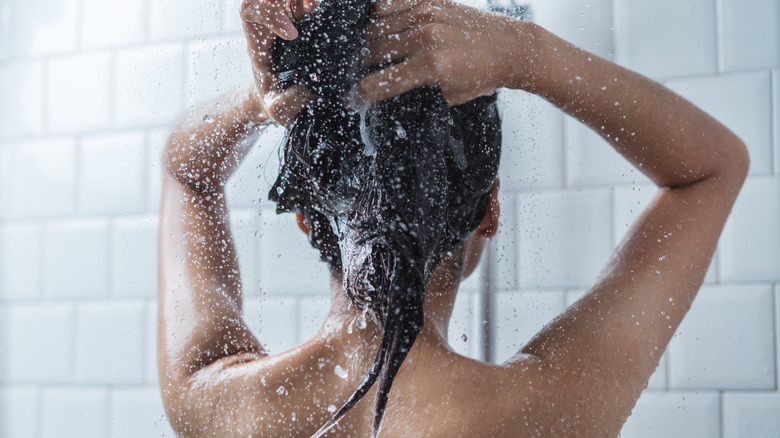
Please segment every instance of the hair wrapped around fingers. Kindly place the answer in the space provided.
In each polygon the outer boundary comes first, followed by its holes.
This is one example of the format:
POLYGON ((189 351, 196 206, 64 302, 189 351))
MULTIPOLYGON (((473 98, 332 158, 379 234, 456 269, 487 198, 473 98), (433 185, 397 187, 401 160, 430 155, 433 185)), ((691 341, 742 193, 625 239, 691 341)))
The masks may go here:
POLYGON ((500 126, 494 96, 482 97, 450 110, 438 87, 425 86, 367 108, 355 109, 346 103, 348 93, 366 72, 361 67, 364 28, 374 4, 366 0, 324 0, 314 12, 295 23, 300 36, 291 42, 276 38, 271 61, 283 87, 305 85, 315 98, 295 119, 284 142, 282 169, 268 197, 277 202, 277 212, 300 212, 311 230, 308 238, 334 270, 341 271, 345 292, 354 306, 365 311, 384 332, 374 361, 361 385, 315 436, 323 434, 350 410, 376 382, 378 387, 374 408, 373 436, 378 433, 394 378, 421 330, 424 319, 425 282, 444 254, 461 246, 470 233, 477 228, 487 208, 489 192, 497 172, 500 150, 500 126))

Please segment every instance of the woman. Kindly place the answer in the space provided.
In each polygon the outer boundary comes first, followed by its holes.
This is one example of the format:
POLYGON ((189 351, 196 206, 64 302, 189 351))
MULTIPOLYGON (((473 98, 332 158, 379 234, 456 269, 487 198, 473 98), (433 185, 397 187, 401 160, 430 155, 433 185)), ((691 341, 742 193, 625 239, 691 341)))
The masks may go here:
MULTIPOLYGON (((382 0, 373 6, 373 19, 365 26, 366 63, 373 71, 358 80, 356 100, 380 107, 421 86, 435 85, 451 107, 476 101, 504 86, 536 93, 593 128, 659 186, 659 192, 628 233, 594 287, 581 300, 537 334, 513 359, 501 365, 484 364, 454 354, 446 343, 447 325, 459 281, 475 268, 485 241, 495 233, 498 219, 497 183, 475 192, 486 200, 468 235, 445 251, 438 243, 426 245, 434 256, 414 261, 407 270, 424 278, 422 323, 406 321, 400 337, 408 343, 378 362, 387 338, 388 310, 371 308, 374 301, 359 297, 361 286, 349 286, 359 276, 333 274, 331 311, 319 333, 304 344, 280 355, 269 356, 242 322, 240 284, 222 187, 265 121, 292 124, 291 139, 304 130, 296 128, 326 92, 320 89, 313 98, 303 85, 277 85, 277 76, 285 81, 283 49, 274 49, 274 37, 295 41, 299 35, 280 0, 246 0, 241 8, 255 74, 255 83, 224 98, 209 123, 197 111, 181 122, 171 136, 166 155, 160 239, 159 362, 163 396, 169 419, 179 434, 191 436, 312 436, 319 430, 331 436, 375 436, 381 428, 382 436, 616 436, 701 284, 723 226, 746 175, 749 161, 744 146, 731 132, 681 98, 653 82, 572 46, 537 26, 443 1, 382 0), (352 326, 363 317, 363 308, 376 317, 361 330, 352 326), (345 378, 333 372, 336 364, 346 369, 345 378), (361 398, 379 374, 379 385, 361 398)), ((289 185, 277 184, 280 207, 300 211, 299 222, 317 246, 325 242, 307 206, 331 218, 340 240, 352 229, 338 208, 298 195, 287 198, 289 185)), ((299 185, 327 180, 327 176, 295 170, 299 185)), ((291 15, 299 18, 310 5, 297 5, 291 15)), ((379 157, 382 144, 364 154, 379 157)), ((287 143, 287 157, 300 152, 287 143)), ((362 142, 371 143, 370 129, 362 142)))

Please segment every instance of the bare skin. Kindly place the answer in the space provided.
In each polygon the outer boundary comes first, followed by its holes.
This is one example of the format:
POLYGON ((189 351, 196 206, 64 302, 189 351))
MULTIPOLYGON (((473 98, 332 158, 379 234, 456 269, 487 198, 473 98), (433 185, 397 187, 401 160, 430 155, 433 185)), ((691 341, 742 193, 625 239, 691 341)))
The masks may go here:
MULTIPOLYGON (((726 219, 748 172, 748 155, 742 142, 715 120, 661 85, 570 45, 532 23, 514 21, 441 0, 425 1, 396 0, 379 2, 367 35, 371 62, 400 58, 406 61, 366 77, 358 87, 362 100, 379 101, 426 83, 439 85, 451 105, 461 103, 503 87, 526 90, 541 96, 594 129, 658 186, 658 193, 626 235, 595 284, 583 298, 540 331, 512 360, 497 366, 456 355, 447 344, 447 328, 459 281, 475 268, 486 240, 495 233, 498 221, 497 185, 493 190, 489 211, 463 249, 443 261, 427 286, 425 326, 394 383, 381 437, 421 437, 616 436, 700 287, 726 219)), ((275 91, 268 67, 268 49, 272 36, 294 38, 280 0, 246 0, 242 9, 255 75, 254 84, 223 97, 216 115, 213 102, 207 106, 214 123, 202 123, 204 111, 185 116, 172 134, 166 151, 159 247, 159 281, 158 362, 164 406, 174 428, 181 436, 228 436, 309 437, 331 416, 328 405, 340 406, 352 393, 372 361, 379 338, 376 327, 348 331, 358 312, 348 305, 337 276, 331 282, 332 309, 317 335, 294 349, 270 357, 242 320, 240 276, 228 222, 223 186, 266 120, 288 123, 306 101, 306 90, 275 91), (336 364, 348 371, 346 380, 335 375, 336 364)), ((365 437, 370 435, 372 392, 328 436, 365 437)))

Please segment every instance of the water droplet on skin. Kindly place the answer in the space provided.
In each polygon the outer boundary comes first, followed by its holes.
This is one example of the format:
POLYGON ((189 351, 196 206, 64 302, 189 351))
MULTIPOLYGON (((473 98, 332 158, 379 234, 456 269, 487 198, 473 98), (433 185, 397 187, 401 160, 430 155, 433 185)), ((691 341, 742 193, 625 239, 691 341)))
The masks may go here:
POLYGON ((337 366, 334 369, 334 373, 339 377, 343 379, 345 379, 348 377, 348 373, 339 365, 335 365, 337 366))
POLYGON ((331 413, 335 412, 336 408, 336 406, 331 404, 327 407, 327 411, 331 413))
POLYGON ((366 328, 367 326, 367 322, 365 312, 362 312, 357 318, 356 322, 356 326, 361 330, 366 328))
POLYGON ((276 391, 277 394, 281 395, 285 393, 285 389, 284 386, 280 386, 276 391))
POLYGON ((210 124, 211 123, 215 120, 214 119, 212 116, 207 114, 203 116, 203 121, 210 124))

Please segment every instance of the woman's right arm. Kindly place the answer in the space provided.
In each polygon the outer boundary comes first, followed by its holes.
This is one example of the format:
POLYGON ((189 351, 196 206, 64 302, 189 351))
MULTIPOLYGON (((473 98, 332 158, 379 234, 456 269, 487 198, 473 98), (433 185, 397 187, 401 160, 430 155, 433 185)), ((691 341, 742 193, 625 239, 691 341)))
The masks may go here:
POLYGON ((593 288, 580 301, 548 325, 527 344, 513 366, 525 372, 530 357, 540 365, 541 374, 532 385, 554 406, 552 435, 616 436, 625 421, 702 283, 725 222, 747 174, 749 159, 744 145, 734 134, 701 110, 659 84, 569 44, 532 23, 515 21, 440 1, 398 9, 377 20, 371 34, 372 59, 403 58, 402 62, 365 78, 360 89, 367 100, 381 100, 425 83, 438 84, 453 105, 504 86, 536 93, 593 129, 658 186, 658 193, 627 234, 593 288), (391 36, 395 33, 412 37, 407 43, 391 36))

